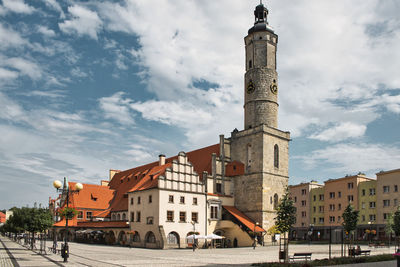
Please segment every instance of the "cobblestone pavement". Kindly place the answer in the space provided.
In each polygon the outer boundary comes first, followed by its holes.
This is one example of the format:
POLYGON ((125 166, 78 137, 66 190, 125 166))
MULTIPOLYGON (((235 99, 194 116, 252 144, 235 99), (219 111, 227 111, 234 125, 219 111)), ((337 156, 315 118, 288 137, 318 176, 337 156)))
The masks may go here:
MULTIPOLYGON (((199 249, 194 252, 189 249, 158 250, 122 247, 116 246, 93 245, 76 243, 70 242, 70 257, 67 264, 63 263, 61 256, 53 254, 41 255, 31 251, 20 245, 4 237, 0 237, 0 266, 13 266, 9 253, 14 257, 16 262, 15 266, 91 266, 95 267, 100 266, 113 266, 117 267, 128 266, 230 266, 234 267, 239 266, 249 266, 253 263, 260 262, 269 262, 278 261, 278 246, 257 247, 254 251, 252 248, 216 249, 199 249)), ((328 245, 290 245, 289 250, 291 255, 296 252, 312 252, 312 259, 320 259, 328 257, 328 245)), ((382 248, 371 248, 371 255, 377 254, 392 253, 394 249, 382 248)), ((387 267, 396 266, 395 260, 394 262, 375 263, 371 265, 362 264, 362 267, 383 266, 387 267)), ((340 245, 332 245, 332 256, 340 257, 340 245)), ((354 266, 361 267, 359 264, 354 266)), ((361 249, 367 249, 366 246, 361 249)), ((48 242, 48 246, 52 245, 48 242)))

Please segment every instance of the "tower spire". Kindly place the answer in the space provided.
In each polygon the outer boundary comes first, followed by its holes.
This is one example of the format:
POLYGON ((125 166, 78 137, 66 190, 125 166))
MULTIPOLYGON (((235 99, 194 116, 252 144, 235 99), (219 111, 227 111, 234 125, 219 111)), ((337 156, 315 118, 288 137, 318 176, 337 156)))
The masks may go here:
POLYGON ((268 10, 264 5, 263 6, 262 0, 260 0, 260 3, 256 8, 254 12, 255 18, 255 24, 261 23, 268 24, 267 20, 268 10))

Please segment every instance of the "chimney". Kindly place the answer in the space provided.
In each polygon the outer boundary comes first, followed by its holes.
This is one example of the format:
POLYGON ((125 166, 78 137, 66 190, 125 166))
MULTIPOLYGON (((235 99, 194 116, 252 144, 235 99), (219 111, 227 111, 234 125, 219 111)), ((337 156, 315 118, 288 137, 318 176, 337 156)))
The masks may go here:
POLYGON ((159 166, 161 166, 165 164, 165 155, 161 154, 159 156, 159 166))

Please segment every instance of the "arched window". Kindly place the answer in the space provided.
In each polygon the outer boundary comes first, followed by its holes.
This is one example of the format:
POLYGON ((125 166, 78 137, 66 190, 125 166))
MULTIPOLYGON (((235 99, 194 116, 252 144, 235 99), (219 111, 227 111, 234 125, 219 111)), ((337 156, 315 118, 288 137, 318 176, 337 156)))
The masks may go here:
POLYGON ((117 221, 120 221, 121 217, 120 219, 120 214, 117 214, 117 221))
POLYGON ((170 244, 179 244, 179 235, 175 232, 170 232, 167 237, 167 243, 170 244))
POLYGON ((156 241, 156 240, 155 236, 153 232, 149 231, 146 235, 145 239, 146 243, 155 243, 156 241))
POLYGON ((249 60, 249 69, 253 68, 252 67, 252 60, 249 60))
POLYGON ((122 215, 122 220, 125 221, 126 219, 126 214, 124 212, 122 215))
POLYGON ((251 156, 252 153, 251 144, 248 144, 247 147, 247 169, 248 173, 250 171, 252 159, 251 156))
POLYGON ((275 168, 279 168, 279 148, 277 144, 275 144, 274 149, 274 166, 275 168))
POLYGON ((134 236, 133 234, 133 242, 140 242, 140 236, 138 232, 135 232, 134 236))
POLYGON ((274 194, 274 209, 277 209, 278 205, 278 194, 274 194))
POLYGON ((116 219, 116 215, 114 213, 112 216, 112 221, 115 221, 116 219))

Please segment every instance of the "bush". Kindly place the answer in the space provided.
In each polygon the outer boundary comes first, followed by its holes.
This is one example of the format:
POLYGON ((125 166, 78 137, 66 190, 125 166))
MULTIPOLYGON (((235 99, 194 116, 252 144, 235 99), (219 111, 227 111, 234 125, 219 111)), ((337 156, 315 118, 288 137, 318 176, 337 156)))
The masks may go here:
POLYGON ((356 258, 350 257, 339 258, 325 259, 319 260, 319 259, 308 262, 307 264, 303 262, 295 263, 260 263, 252 264, 252 266, 273 267, 297 267, 320 266, 341 265, 345 264, 364 263, 375 262, 386 261, 390 261, 394 260, 394 256, 391 254, 383 254, 381 255, 368 256, 360 257, 354 257, 356 258))

